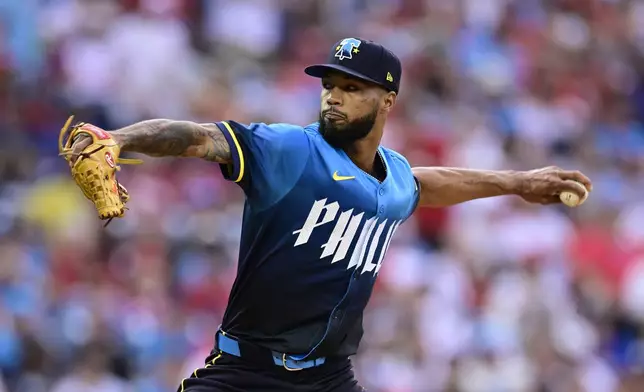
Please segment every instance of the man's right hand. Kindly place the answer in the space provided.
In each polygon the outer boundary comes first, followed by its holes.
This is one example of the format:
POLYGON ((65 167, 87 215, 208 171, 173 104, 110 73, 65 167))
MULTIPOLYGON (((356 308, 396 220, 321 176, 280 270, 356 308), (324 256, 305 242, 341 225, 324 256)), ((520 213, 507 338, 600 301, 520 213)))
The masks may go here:
POLYGON ((93 140, 89 135, 85 134, 77 134, 72 141, 72 147, 71 145, 72 150, 69 161, 70 167, 74 164, 80 155, 82 151, 83 151, 91 144, 93 140))

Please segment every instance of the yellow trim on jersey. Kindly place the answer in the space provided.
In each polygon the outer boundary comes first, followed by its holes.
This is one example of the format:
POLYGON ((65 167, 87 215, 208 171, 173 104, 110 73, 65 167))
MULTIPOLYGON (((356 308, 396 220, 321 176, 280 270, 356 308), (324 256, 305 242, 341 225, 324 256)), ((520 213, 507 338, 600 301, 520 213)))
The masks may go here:
POLYGON ((210 367, 211 366, 215 365, 215 362, 223 355, 220 353, 209 362, 205 367, 206 368, 210 367))
MULTIPOLYGON (((215 357, 207 364, 206 364, 204 368, 208 368, 215 365, 215 362, 223 355, 220 353, 215 357)), ((198 368, 192 373, 191 377, 198 378, 197 371, 201 369, 202 368, 198 368)), ((180 392, 184 392, 185 387, 183 383, 187 380, 184 378, 181 383, 181 388, 180 392)))
POLYGON ((239 172, 238 177, 233 182, 239 182, 243 179, 245 166, 245 161, 242 149, 240 144, 233 130, 227 122, 223 121, 222 122, 229 133, 234 143, 238 153, 239 159, 239 172))

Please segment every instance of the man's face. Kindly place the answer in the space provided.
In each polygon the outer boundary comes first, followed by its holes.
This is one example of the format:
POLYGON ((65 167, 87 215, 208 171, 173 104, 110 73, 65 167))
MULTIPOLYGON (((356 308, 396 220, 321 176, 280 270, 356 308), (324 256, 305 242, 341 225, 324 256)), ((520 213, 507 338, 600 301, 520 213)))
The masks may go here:
POLYGON ((345 147, 367 136, 371 131, 377 119, 386 91, 369 83, 341 74, 332 74, 322 79, 321 108, 319 116, 320 132, 328 143, 339 148, 345 147))

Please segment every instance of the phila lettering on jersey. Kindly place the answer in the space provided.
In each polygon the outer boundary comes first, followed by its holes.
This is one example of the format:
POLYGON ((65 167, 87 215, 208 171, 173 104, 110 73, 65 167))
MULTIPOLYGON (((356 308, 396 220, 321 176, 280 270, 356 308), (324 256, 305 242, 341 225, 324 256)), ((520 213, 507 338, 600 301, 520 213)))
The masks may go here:
POLYGON ((361 269, 361 273, 370 272, 375 276, 380 269, 386 252, 394 233, 403 221, 376 217, 366 218, 364 212, 356 212, 352 209, 340 212, 342 208, 337 201, 329 202, 326 198, 315 201, 303 226, 292 233, 296 236, 294 248, 308 243, 314 231, 321 226, 335 223, 335 225, 327 241, 321 246, 320 259, 330 258, 332 264, 345 260, 350 256, 346 269, 356 268, 361 269))

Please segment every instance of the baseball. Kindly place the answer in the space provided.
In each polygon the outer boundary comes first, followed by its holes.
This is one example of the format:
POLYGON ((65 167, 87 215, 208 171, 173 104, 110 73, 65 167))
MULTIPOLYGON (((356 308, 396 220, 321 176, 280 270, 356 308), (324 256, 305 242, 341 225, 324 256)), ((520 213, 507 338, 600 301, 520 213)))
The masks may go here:
POLYGON ((567 191, 560 193, 560 199, 563 203, 569 207, 576 207, 584 203, 588 196, 588 192, 586 189, 584 195, 580 200, 580 197, 575 193, 567 191))

